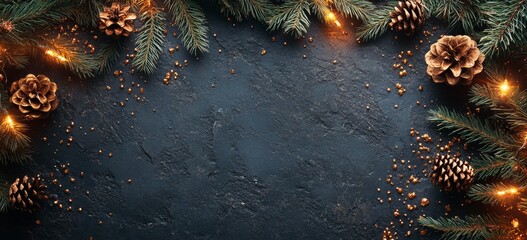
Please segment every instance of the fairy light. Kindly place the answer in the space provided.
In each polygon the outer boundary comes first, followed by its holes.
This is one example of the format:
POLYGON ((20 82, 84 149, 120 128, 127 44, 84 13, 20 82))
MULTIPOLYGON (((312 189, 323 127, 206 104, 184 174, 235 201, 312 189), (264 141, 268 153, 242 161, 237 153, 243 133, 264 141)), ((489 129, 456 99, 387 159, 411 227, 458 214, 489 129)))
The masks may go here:
POLYGON ((336 16, 333 12, 329 11, 328 12, 325 16, 327 22, 333 22, 337 27, 341 27, 341 25, 336 16))
POLYGON ((4 121, 10 128, 14 129, 15 127, 15 123, 11 117, 11 116, 8 115, 8 117, 7 115, 4 121))
POLYGON ((514 228, 518 228, 519 226, 519 220, 515 218, 515 219, 512 220, 511 223, 514 228))
POLYGON ((65 62, 68 60, 63 56, 52 50, 48 50, 44 53, 59 60, 65 62))
POLYGON ((511 88, 507 80, 505 80, 500 84, 499 88, 501 97, 502 96, 504 96, 508 94, 511 88))
POLYGON ((518 194, 518 189, 513 187, 511 188, 510 188, 506 190, 497 191, 496 195, 497 194, 499 196, 503 196, 507 194, 515 195, 518 194))

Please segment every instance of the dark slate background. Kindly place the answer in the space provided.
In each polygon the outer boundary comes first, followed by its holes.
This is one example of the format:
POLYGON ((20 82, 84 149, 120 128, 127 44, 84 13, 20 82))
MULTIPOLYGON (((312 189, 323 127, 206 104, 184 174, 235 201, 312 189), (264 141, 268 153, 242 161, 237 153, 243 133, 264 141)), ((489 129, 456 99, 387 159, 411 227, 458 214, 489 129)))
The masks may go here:
MULTIPOLYGON (((124 65, 124 55, 132 52, 133 40, 127 40, 129 47, 113 70, 124 70, 125 90, 119 90, 119 78, 110 73, 93 79, 79 80, 59 67, 36 64, 30 70, 50 76, 58 84, 61 104, 50 119, 30 123, 36 162, 27 166, 9 168, 11 177, 40 173, 47 176, 53 172, 63 186, 50 186, 51 177, 46 177, 52 194, 56 194, 64 205, 62 210, 50 204, 37 214, 30 215, 11 211, 0 216, 1 239, 166 239, 382 239, 382 229, 394 220, 393 209, 405 210, 405 205, 397 201, 387 205, 385 191, 395 189, 384 182, 387 174, 396 174, 392 169, 392 158, 415 160, 411 153, 413 140, 408 134, 411 126, 437 137, 439 133, 425 121, 428 109, 447 98, 462 104, 467 87, 450 88, 432 83, 426 75, 424 57, 430 43, 423 35, 395 40, 391 31, 379 39, 365 44, 357 44, 349 19, 345 22, 347 34, 314 20, 307 36, 314 36, 314 43, 267 32, 264 26, 250 21, 234 24, 209 7, 207 14, 210 30, 210 53, 195 58, 186 53, 178 39, 169 34, 157 73, 148 76, 130 75, 129 66, 124 65), (402 79, 392 67, 398 52, 412 50, 415 55, 408 61, 416 66, 402 79), (172 68, 180 73, 179 79, 164 86, 162 79, 172 68), (125 92, 133 81, 145 89, 144 95, 134 86, 132 95, 125 92), (57 165, 69 163, 70 175, 62 176, 57 165), (404 96, 398 96, 394 85, 399 82, 408 90, 404 96), (172 62, 186 60, 190 65, 178 70, 172 62), (59 142, 71 135, 75 138, 70 148, 59 142), (170 56, 168 48, 180 45, 182 50, 170 56), (71 133, 66 133, 66 127, 74 122, 71 133), (69 181, 70 176, 76 178, 75 184, 69 181), (64 210, 72 205, 72 213, 64 210), (425 91, 417 91, 420 84, 425 91), (71 197, 74 203, 65 203, 71 197), (63 193, 70 188, 71 194, 63 193)), ((412 202, 417 205, 421 196, 431 199, 430 206, 411 213, 403 225, 395 224, 401 238, 407 230, 413 230, 410 239, 419 239, 419 224, 408 227, 409 219, 416 220, 419 214, 441 216, 444 212, 443 204, 436 203, 439 198, 458 206, 460 199, 438 192, 418 170, 412 173, 422 177, 422 183, 411 187, 419 196, 412 202)), ((439 28, 429 40, 434 41, 445 31, 444 24, 436 23, 439 28)), ((24 76, 27 72, 10 71, 10 80, 24 76)), ((437 239, 430 232, 425 239, 437 239)))

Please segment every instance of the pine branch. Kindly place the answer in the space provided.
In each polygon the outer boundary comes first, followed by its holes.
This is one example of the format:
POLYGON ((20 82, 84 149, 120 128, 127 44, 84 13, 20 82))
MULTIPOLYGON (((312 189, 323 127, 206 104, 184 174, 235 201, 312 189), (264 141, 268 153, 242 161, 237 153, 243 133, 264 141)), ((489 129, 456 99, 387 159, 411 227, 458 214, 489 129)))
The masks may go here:
POLYGON ((268 25, 268 30, 275 31, 279 30, 283 30, 285 34, 290 34, 297 38, 299 38, 306 34, 308 30, 310 25, 310 21, 308 16, 310 12, 311 3, 307 0, 300 0, 296 1, 288 1, 281 5, 277 9, 277 13, 273 16, 267 21, 268 25))
POLYGON ((485 2, 482 7, 488 15, 486 22, 489 27, 484 30, 484 35, 480 40, 479 45, 482 52, 489 57, 492 57, 505 52, 508 52, 512 46, 527 43, 527 0, 493 0, 485 2))
POLYGON ((10 186, 7 180, 7 176, 3 175, 5 174, 0 174, 0 213, 6 211, 9 205, 9 197, 8 199, 9 188, 10 186))
POLYGON ((472 159, 472 164, 475 170, 475 175, 477 180, 482 180, 493 177, 507 179, 512 178, 519 182, 524 178, 525 178, 525 174, 519 173, 517 167, 522 164, 520 161, 515 158, 504 158, 492 157, 487 154, 482 154, 478 157, 472 159))
POLYGON ((370 1, 362 0, 333 0, 333 5, 337 11, 341 13, 345 16, 357 19, 361 21, 365 21, 369 20, 370 15, 375 12, 375 7, 370 1))
POLYGON ((195 54, 198 52, 208 52, 209 42, 207 36, 208 28, 204 13, 200 6, 195 2, 191 0, 165 0, 165 3, 172 18, 175 23, 179 28, 181 32, 180 37, 187 49, 191 54, 195 54))
POLYGON ((103 8, 103 0, 78 0, 77 5, 71 15, 71 18, 75 20, 76 23, 82 26, 94 27, 98 26, 100 20, 99 15, 103 8))
POLYGON ((388 5, 381 7, 374 11, 369 14, 370 16, 366 22, 357 29, 357 40, 364 42, 375 39, 385 33, 388 29, 390 20, 389 15, 393 8, 396 2, 389 2, 388 5))
POLYGON ((43 39, 38 47, 43 55, 47 55, 49 59, 64 66, 81 77, 86 78, 94 76, 97 70, 99 65, 96 57, 92 54, 86 53, 86 51, 81 51, 78 46, 65 39, 60 38, 52 40, 43 38, 43 39))
MULTIPOLYGON (((13 164, 22 164, 32 159, 29 150, 30 144, 30 138, 21 132, 26 128, 22 124, 18 123, 8 116, 5 111, 5 113, 1 115, 0 134, 2 137, 0 140, 0 164, 4 165, 13 164)), ((4 95, 0 97, 5 97, 5 93, 4 95)))
POLYGON ((518 210, 522 212, 523 214, 527 215, 527 199, 525 198, 521 198, 518 204, 517 205, 518 210))
POLYGON ((507 158, 513 156, 515 152, 520 146, 517 146, 517 140, 512 138, 510 135, 506 134, 494 127, 487 121, 480 120, 474 117, 469 117, 450 111, 443 107, 441 107, 436 110, 430 111, 431 115, 428 120, 435 122, 441 130, 450 130, 451 134, 458 134, 468 142, 466 143, 476 143, 480 145, 480 152, 485 153, 492 154, 503 158, 507 158))
POLYGON ((162 48, 165 41, 166 21, 165 14, 149 0, 140 0, 141 11, 140 18, 144 25, 139 29, 139 33, 136 39, 136 49, 138 50, 135 57, 132 61, 132 66, 136 67, 139 70, 148 74, 152 73, 156 68, 157 62, 163 50, 162 48))
POLYGON ((220 8, 220 12, 227 16, 232 16, 234 17, 236 21, 242 21, 244 15, 242 14, 241 7, 238 1, 234 0, 218 0, 218 4, 220 8))
POLYGON ((96 53, 96 57, 98 60, 98 64, 99 64, 97 73, 98 72, 99 74, 111 72, 111 69, 118 60, 121 51, 124 47, 124 42, 113 38, 112 38, 100 44, 98 52, 96 53))
POLYGON ((245 16, 250 16, 259 21, 263 22, 270 17, 273 13, 272 8, 273 10, 273 5, 267 0, 238 0, 241 6, 241 9, 245 16))
POLYGON ((505 237, 503 239, 508 236, 514 236, 515 230, 510 223, 510 220, 494 216, 488 215, 486 216, 469 216, 464 219, 458 218, 443 218, 435 219, 428 217, 419 219, 419 222, 425 226, 434 229, 439 230, 444 232, 441 239, 458 240, 488 239, 492 239, 498 237, 505 237))
POLYGON ((509 185, 499 182, 501 183, 481 184, 476 184, 472 185, 468 192, 468 196, 473 200, 481 202, 485 204, 498 205, 508 205, 515 202, 520 197, 519 192, 526 190, 521 187, 513 187, 509 185), (515 189, 515 192, 510 192, 509 189, 515 189))
POLYGON ((500 120, 504 120, 506 122, 513 128, 527 128, 527 97, 524 92, 520 92, 515 88, 508 91, 507 96, 501 96, 499 88, 496 84, 488 84, 486 85, 474 85, 471 89, 469 95, 471 96, 469 101, 477 106, 487 108, 493 111, 500 120))
POLYGON ((65 8, 71 4, 64 0, 30 0, 32 1, 22 2, 18 4, 7 5, 0 13, 0 19, 11 21, 15 28, 10 32, 4 35, 9 41, 22 44, 33 40, 36 32, 38 32, 61 21, 63 17, 65 17, 70 13, 66 10, 72 8, 65 8))
POLYGON ((468 1, 464 0, 430 0, 430 5, 434 15, 439 18, 446 20, 449 24, 449 28, 453 28, 459 25, 463 28, 465 32, 470 34, 474 32, 476 28, 482 25, 483 13, 480 7, 482 4, 482 0, 472 0, 468 1))

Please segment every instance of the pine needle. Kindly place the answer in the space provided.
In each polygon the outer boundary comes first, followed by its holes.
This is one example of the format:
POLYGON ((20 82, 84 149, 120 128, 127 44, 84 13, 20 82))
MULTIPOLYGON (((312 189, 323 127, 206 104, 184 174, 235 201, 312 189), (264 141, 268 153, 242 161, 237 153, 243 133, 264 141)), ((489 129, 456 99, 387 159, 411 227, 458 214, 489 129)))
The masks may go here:
POLYGON ((218 0, 218 4, 220 8, 221 13, 222 13, 227 16, 233 16, 236 21, 242 21, 243 19, 244 14, 242 14, 241 7, 238 1, 234 0, 218 0))
POLYGON ((509 51, 510 47, 527 43, 527 0, 496 0, 494 1, 487 1, 482 7, 489 17, 485 20, 489 27, 483 31, 484 36, 480 40, 479 45, 482 52, 489 57, 492 57, 509 51))
POLYGON ((166 21, 165 14, 149 0, 140 0, 141 11, 140 18, 144 25, 139 29, 139 33, 136 39, 136 49, 138 50, 135 57, 132 61, 132 66, 136 67, 138 70, 148 74, 152 73, 156 68, 165 41, 166 21))
POLYGON ((442 218, 435 219, 428 217, 419 219, 419 222, 425 226, 445 232, 440 239, 457 240, 489 239, 492 239, 498 236, 505 237, 507 234, 511 234, 511 231, 515 231, 510 223, 510 219, 505 219, 491 215, 484 216, 480 216, 466 217, 465 219, 457 218, 442 218))
POLYGON ((362 0, 333 0, 333 5, 337 11, 341 13, 345 16, 357 19, 361 21, 367 21, 372 13, 375 12, 375 7, 370 1, 362 0))
POLYGON ((115 63, 117 62, 121 51, 124 47, 124 42, 113 38, 111 38, 99 45, 99 49, 95 56, 98 60, 98 74, 106 73, 110 72, 115 63))
POLYGON ((458 134, 469 143, 475 143, 480 145, 480 152, 484 153, 493 154, 500 157, 507 158, 513 156, 516 150, 519 148, 517 139, 513 139, 510 135, 505 133, 489 123, 488 121, 481 120, 474 117, 469 117, 450 111, 443 107, 441 107, 436 110, 430 111, 431 115, 428 120, 435 122, 441 130, 449 130, 453 134, 458 134))
POLYGON ((80 76, 84 78, 94 77, 99 65, 97 59, 93 54, 90 54, 85 51, 81 51, 78 46, 65 39, 59 38, 51 40, 43 38, 40 45, 36 46, 41 50, 41 54, 48 57, 48 58, 57 63, 63 65, 73 72, 80 76))
POLYGON ((272 31, 283 30, 287 34, 292 34, 294 37, 299 38, 305 35, 309 29, 310 23, 309 17, 311 4, 308 0, 298 0, 296 1, 288 1, 281 5, 276 9, 277 13, 268 20, 268 29, 272 31))
POLYGON ((245 13, 246 17, 250 16, 259 21, 263 22, 269 18, 272 14, 273 5, 267 0, 238 0, 241 6, 241 10, 245 13))
POLYGON ((361 26, 357 30, 357 39, 363 42, 369 41, 377 38, 383 34, 388 30, 390 20, 389 15, 393 8, 396 2, 390 2, 389 4, 371 12, 370 16, 366 22, 361 26))
POLYGON ((0 174, 0 213, 6 211, 9 205, 9 200, 8 195, 10 186, 7 180, 7 176, 3 174, 0 174))
POLYGON ((191 0, 165 0, 165 3, 172 18, 175 23, 179 28, 181 32, 180 37, 187 50, 192 54, 196 54, 198 51, 203 53, 208 52, 209 42, 207 36, 208 28, 204 13, 200 6, 195 2, 191 0))

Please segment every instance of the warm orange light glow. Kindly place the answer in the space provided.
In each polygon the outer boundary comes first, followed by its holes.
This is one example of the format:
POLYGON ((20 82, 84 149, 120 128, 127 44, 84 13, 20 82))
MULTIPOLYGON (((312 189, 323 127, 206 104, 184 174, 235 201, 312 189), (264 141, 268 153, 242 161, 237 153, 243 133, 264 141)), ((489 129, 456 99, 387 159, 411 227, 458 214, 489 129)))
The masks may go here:
POLYGON ((510 85, 509 85, 507 80, 504 80, 502 84, 501 83, 499 87, 501 96, 503 96, 507 95, 510 90, 510 85))
POLYGON ((513 195, 518 194, 518 189, 513 187, 511 188, 506 190, 498 191, 496 194, 500 196, 502 196, 506 194, 511 194, 513 195))
POLYGON ((511 223, 514 228, 518 228, 519 226, 519 220, 515 218, 516 219, 513 219, 511 223))
POLYGON ((330 13, 327 13, 325 17, 327 22, 333 22, 337 27, 341 27, 341 25, 339 21, 338 22, 336 15, 332 12, 328 12, 330 13))
POLYGON ((54 57, 61 61, 66 62, 67 60, 64 56, 60 55, 56 52, 52 50, 47 50, 45 53, 50 56, 54 57))
POLYGON ((8 115, 5 119, 5 124, 6 122, 8 126, 12 128, 16 127, 15 126, 15 124, 11 117, 8 115))

